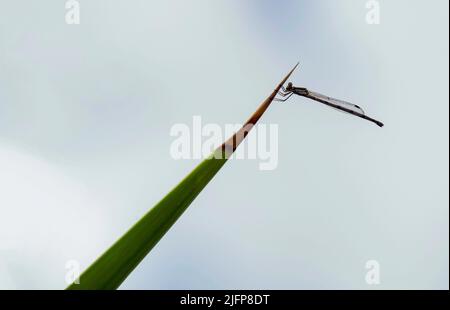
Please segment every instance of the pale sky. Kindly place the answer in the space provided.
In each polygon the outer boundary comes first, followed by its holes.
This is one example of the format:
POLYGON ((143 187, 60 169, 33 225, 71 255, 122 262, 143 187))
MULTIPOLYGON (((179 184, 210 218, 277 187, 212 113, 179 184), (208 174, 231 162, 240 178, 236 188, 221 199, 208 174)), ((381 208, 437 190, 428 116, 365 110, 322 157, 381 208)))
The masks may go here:
POLYGON ((170 0, 166 1, 81 0, 81 25, 66 25, 64 1, 0 1, 0 243, 0 288, 65 288, 66 261, 77 260, 84 269, 200 162, 196 160, 174 161, 170 156, 170 127, 176 123, 191 124, 193 115, 200 115, 205 122, 221 125, 243 122, 298 60, 301 66, 291 78, 294 84, 361 105, 368 114, 386 123, 383 129, 298 97, 287 104, 273 104, 261 120, 263 124, 279 124, 278 165, 274 171, 260 171, 256 160, 229 161, 166 235, 120 287, 130 289, 448 289, 449 269, 448 128, 449 124, 448 1, 380 0, 380 25, 367 25, 365 0, 245 1, 170 0), (381 284, 374 286, 367 285, 365 263, 373 259, 380 263, 381 284))

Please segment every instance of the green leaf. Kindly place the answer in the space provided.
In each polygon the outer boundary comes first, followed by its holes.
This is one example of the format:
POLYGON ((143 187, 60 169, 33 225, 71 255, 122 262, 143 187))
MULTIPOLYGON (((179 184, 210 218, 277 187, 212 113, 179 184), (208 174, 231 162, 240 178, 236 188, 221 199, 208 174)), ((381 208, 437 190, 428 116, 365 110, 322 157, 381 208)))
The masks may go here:
POLYGON ((153 208, 146 214, 89 267, 82 274, 79 279, 79 284, 73 283, 66 289, 115 289, 119 286, 172 226, 197 196, 206 186, 226 162, 266 110, 275 97, 281 87, 293 72, 297 66, 295 66, 238 132, 221 146, 214 151, 212 155, 203 161, 153 208))

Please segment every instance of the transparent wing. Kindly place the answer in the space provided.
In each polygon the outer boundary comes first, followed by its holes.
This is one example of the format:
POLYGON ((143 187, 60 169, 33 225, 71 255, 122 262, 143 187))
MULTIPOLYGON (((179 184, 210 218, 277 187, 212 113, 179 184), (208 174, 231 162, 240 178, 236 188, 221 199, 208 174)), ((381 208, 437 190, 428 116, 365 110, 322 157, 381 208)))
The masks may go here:
MULTIPOLYGON (((365 115, 365 113, 362 108, 357 105, 344 101, 326 96, 316 92, 310 91, 308 91, 308 96, 316 98, 320 100, 326 101, 337 106, 339 106, 349 110, 351 110, 360 114, 365 115)), ((345 112, 345 111, 340 110, 340 111, 345 112)))

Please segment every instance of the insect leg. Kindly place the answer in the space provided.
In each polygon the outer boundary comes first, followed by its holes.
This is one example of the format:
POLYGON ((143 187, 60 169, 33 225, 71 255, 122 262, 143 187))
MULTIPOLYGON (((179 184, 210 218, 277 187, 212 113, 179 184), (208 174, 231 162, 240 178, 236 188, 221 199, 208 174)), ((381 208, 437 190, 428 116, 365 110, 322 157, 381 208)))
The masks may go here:
POLYGON ((287 96, 288 95, 293 93, 291 92, 284 92, 278 91, 278 94, 282 96, 283 97, 287 96))
POLYGON ((276 98, 273 100, 279 102, 284 102, 288 100, 293 94, 294 93, 290 93, 287 98, 284 99, 276 98))

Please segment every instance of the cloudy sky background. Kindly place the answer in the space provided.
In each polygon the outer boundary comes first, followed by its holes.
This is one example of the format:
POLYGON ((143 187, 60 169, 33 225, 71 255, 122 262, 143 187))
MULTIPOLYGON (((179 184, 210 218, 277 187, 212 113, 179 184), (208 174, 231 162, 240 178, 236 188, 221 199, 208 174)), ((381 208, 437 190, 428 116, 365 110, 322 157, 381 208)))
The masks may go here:
POLYGON ((65 288, 66 261, 77 260, 84 269, 200 162, 198 160, 174 161, 169 155, 171 126, 176 123, 191 124, 193 115, 201 115, 205 123, 242 123, 298 60, 302 66, 292 77, 293 83, 357 103, 386 124, 383 129, 296 97, 287 105, 272 105, 261 122, 279 124, 279 163, 275 171, 260 171, 256 160, 229 161, 169 232, 121 286, 130 289, 449 289, 448 104, 448 1, 381 0, 381 25, 367 25, 365 1, 352 0, 290 1, 209 1, 81 0, 81 25, 69 26, 64 22, 64 1, 0 1, 0 288, 65 288), (365 261, 376 259, 381 265, 381 285, 373 287, 365 283, 365 261))

